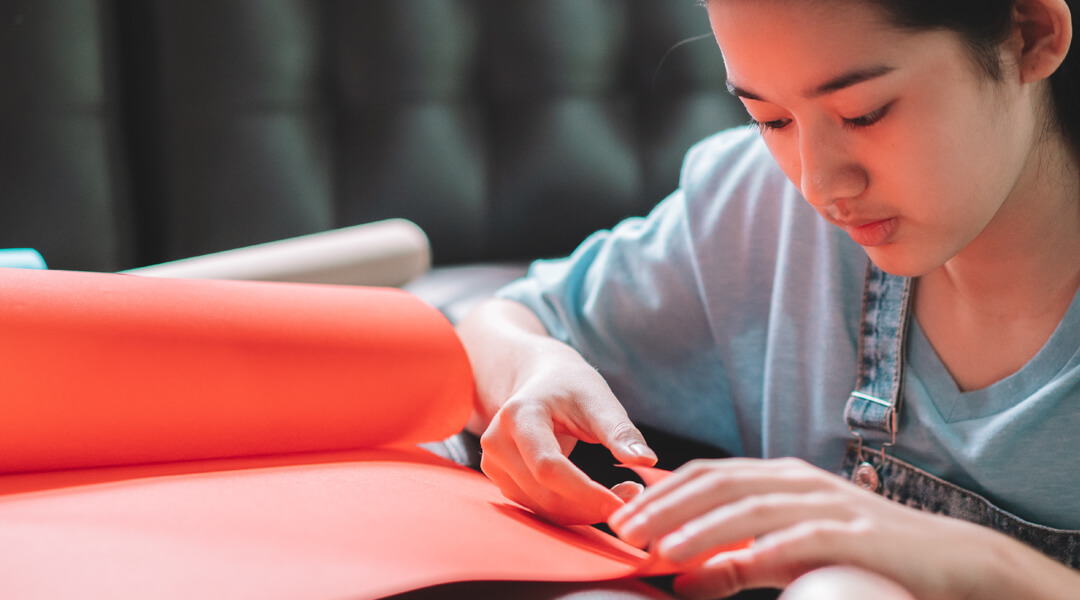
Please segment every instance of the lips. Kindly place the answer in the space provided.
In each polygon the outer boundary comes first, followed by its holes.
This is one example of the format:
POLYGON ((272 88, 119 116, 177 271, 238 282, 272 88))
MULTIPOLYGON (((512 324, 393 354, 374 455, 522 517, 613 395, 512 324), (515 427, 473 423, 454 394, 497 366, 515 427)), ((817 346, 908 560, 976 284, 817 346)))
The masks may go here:
POLYGON ((836 223, 858 244, 865 247, 870 247, 882 245, 890 241, 898 226, 898 218, 892 217, 881 219, 868 219, 852 220, 836 223))

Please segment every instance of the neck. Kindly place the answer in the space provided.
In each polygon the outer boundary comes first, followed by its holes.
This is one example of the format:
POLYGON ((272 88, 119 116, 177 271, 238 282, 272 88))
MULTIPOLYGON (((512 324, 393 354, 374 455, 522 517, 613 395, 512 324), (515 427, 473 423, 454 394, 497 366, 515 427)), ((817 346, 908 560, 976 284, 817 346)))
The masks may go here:
POLYGON ((1045 315, 1049 312, 1063 315, 1080 285, 1080 164, 1063 139, 1047 145, 1031 156, 1033 163, 996 216, 973 242, 942 266, 924 276, 920 283, 950 294, 957 304, 986 317, 1014 318, 1025 315, 1045 315))
POLYGON ((1059 158, 1056 171, 1047 162, 1032 171, 1026 186, 1016 188, 1024 193, 1012 195, 984 231, 959 254, 919 279, 915 295, 915 313, 923 330, 960 390, 982 389, 1020 370, 1045 344, 1057 328, 1080 287, 1080 170, 1070 154, 1057 154, 1070 157, 1069 164, 1059 158))

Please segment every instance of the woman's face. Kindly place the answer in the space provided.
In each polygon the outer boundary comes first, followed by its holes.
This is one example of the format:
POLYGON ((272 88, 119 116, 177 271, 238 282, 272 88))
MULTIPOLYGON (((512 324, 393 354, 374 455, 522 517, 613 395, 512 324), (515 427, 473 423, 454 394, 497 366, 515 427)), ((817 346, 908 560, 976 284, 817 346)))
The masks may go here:
POLYGON ((925 274, 954 257, 985 232, 1001 228, 1014 202, 1009 202, 1033 175, 1027 167, 1034 143, 1037 120, 1027 90, 1013 81, 1008 63, 1003 81, 994 81, 977 66, 959 36, 951 31, 904 31, 887 23, 876 7, 858 0, 709 0, 709 18, 724 56, 730 88, 742 99, 781 168, 823 218, 845 230, 885 271, 912 276, 925 274))

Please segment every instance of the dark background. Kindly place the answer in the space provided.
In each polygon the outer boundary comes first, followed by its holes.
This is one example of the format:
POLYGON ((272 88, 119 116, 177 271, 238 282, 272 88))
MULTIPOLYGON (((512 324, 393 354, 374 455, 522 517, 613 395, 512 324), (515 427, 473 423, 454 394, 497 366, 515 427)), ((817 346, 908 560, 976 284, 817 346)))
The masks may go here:
POLYGON ((40 250, 51 268, 113 271, 392 217, 410 218, 428 232, 437 266, 486 261, 518 261, 567 253, 590 232, 647 211, 676 187, 682 155, 697 139, 747 120, 741 108, 725 91, 722 57, 711 38, 705 11, 693 0, 0 0, 0 247, 31 247, 40 250))

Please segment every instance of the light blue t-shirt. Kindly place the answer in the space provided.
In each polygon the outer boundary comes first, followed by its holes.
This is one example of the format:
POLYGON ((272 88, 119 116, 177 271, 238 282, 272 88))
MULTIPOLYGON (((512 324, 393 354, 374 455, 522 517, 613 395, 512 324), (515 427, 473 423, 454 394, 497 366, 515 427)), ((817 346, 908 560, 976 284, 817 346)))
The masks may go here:
MULTIPOLYGON (((604 375, 634 421, 715 445, 735 455, 758 457, 798 456, 829 471, 838 471, 850 435, 843 417, 844 405, 855 384, 857 341, 867 254, 842 231, 820 218, 776 165, 756 131, 742 128, 715 135, 691 149, 683 166, 680 188, 644 218, 633 218, 588 238, 568 259, 535 262, 527 277, 504 288, 499 295, 530 306, 553 336, 572 345, 604 375)), ((893 455, 977 493, 1025 519, 1055 528, 1080 529, 1080 454, 1075 450, 1080 431, 1080 300, 1074 299, 1068 313, 1042 351, 1017 373, 983 390, 961 393, 915 322, 911 329, 899 439, 893 455)))

